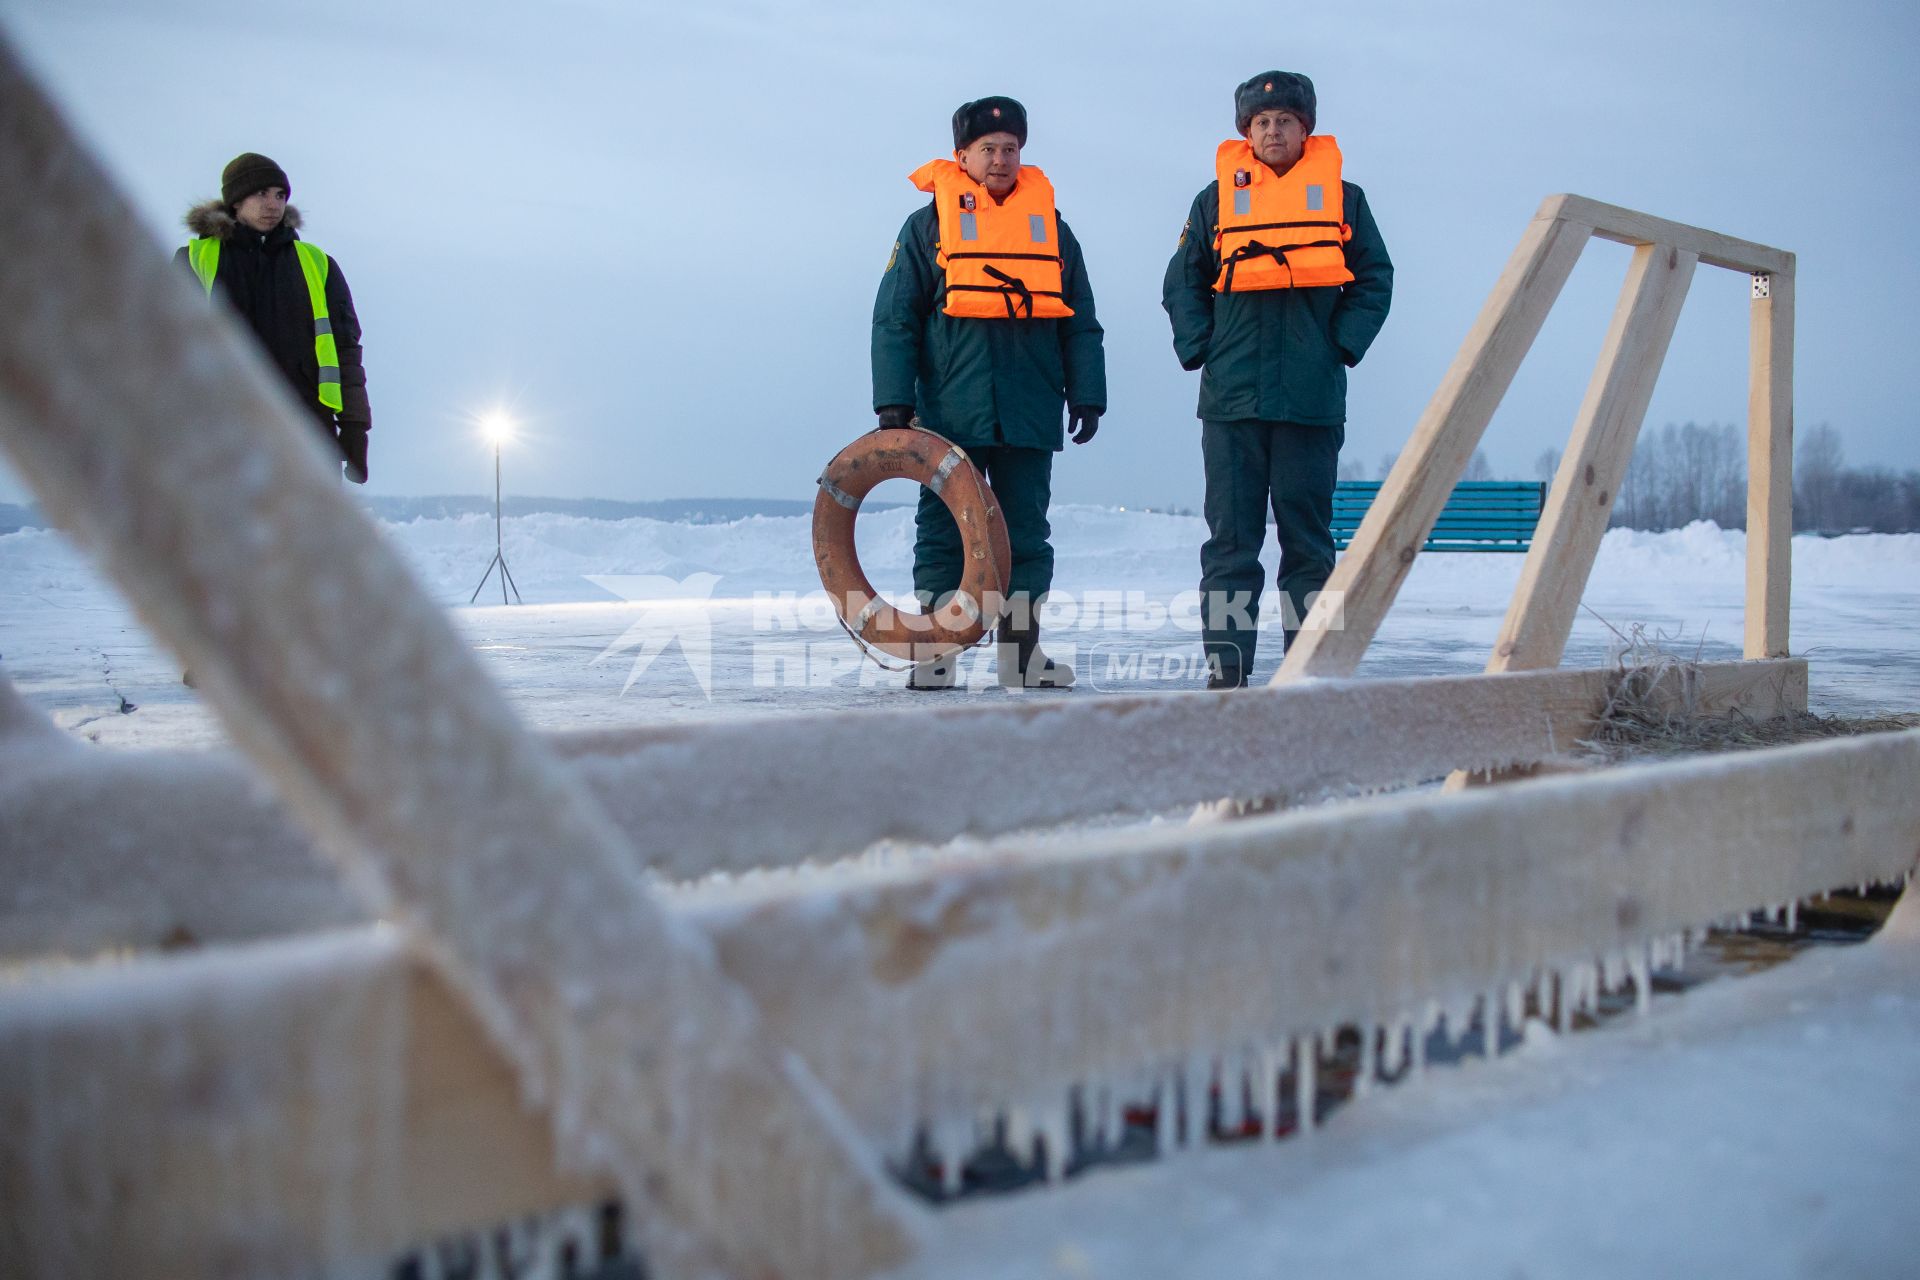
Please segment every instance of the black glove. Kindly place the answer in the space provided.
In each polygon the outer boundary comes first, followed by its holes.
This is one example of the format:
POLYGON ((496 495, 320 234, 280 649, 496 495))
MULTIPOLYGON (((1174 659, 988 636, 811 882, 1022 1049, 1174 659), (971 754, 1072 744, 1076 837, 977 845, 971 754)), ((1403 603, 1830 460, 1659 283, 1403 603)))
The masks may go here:
POLYGON ((1069 419, 1069 430, 1073 444, 1085 444, 1092 440, 1097 432, 1103 410, 1085 406, 1070 408, 1069 419))
POLYGON ((344 475, 347 480, 356 484, 366 484, 368 477, 368 432, 370 423, 355 419, 343 419, 338 424, 338 446, 344 461, 344 475))
POLYGON ((910 428, 915 409, 910 405, 888 405, 877 408, 878 424, 875 430, 896 429, 910 428))

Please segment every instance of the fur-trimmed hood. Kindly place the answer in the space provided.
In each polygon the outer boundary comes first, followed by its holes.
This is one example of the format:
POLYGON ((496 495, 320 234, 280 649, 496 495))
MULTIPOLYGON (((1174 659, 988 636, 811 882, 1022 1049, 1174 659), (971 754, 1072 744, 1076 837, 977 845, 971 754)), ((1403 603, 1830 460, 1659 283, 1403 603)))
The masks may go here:
MULTIPOLYGON (((220 200, 216 199, 193 206, 184 217, 184 225, 195 237, 227 239, 240 226, 230 207, 220 200)), ((301 224, 301 217, 296 207, 290 204, 286 208, 281 226, 290 231, 297 231, 301 224)))

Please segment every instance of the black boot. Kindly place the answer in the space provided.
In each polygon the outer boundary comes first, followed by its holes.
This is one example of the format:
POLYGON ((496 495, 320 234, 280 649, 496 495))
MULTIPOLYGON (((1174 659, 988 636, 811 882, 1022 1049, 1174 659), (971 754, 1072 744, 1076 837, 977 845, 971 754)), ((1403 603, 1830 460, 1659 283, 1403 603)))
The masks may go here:
POLYGON ((907 683, 907 688, 914 691, 933 691, 952 690, 958 687, 958 676, 962 651, 956 650, 941 656, 920 661, 914 664, 907 683))
POLYGON ((1065 689, 1073 687, 1076 675, 1071 667, 1052 661, 1039 648, 1039 629, 1036 621, 1022 627, 1003 623, 997 630, 998 683, 1006 688, 1065 689))
POLYGON ((1210 656, 1208 662, 1208 675, 1207 690, 1212 691, 1237 689, 1247 687, 1248 681, 1245 669, 1239 665, 1229 665, 1218 660, 1217 656, 1210 656))

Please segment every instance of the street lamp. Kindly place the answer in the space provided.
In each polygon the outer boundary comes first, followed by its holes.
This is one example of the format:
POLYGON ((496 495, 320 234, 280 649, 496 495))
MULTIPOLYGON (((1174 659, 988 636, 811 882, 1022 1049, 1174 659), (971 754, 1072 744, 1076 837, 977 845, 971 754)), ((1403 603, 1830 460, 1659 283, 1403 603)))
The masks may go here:
POLYGON ((512 587, 514 603, 524 603, 507 567, 503 549, 501 498, 501 450, 503 445, 512 438, 514 423, 503 411, 496 411, 481 418, 481 434, 493 445, 496 467, 496 551, 469 601, 472 605, 497 564, 500 574, 503 606, 508 603, 508 587, 512 587))

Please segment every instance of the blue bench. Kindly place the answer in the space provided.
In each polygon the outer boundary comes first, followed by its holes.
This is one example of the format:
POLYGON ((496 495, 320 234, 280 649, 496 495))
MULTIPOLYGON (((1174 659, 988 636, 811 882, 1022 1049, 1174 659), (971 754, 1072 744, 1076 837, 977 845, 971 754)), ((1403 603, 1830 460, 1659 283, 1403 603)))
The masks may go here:
MULTIPOLYGON (((1524 552, 1528 550, 1543 507, 1547 485, 1537 482, 1493 481, 1462 481, 1454 488, 1422 551, 1444 551, 1524 552)), ((1336 486, 1332 527, 1337 549, 1345 550, 1382 485, 1379 481, 1339 481, 1336 486)))

